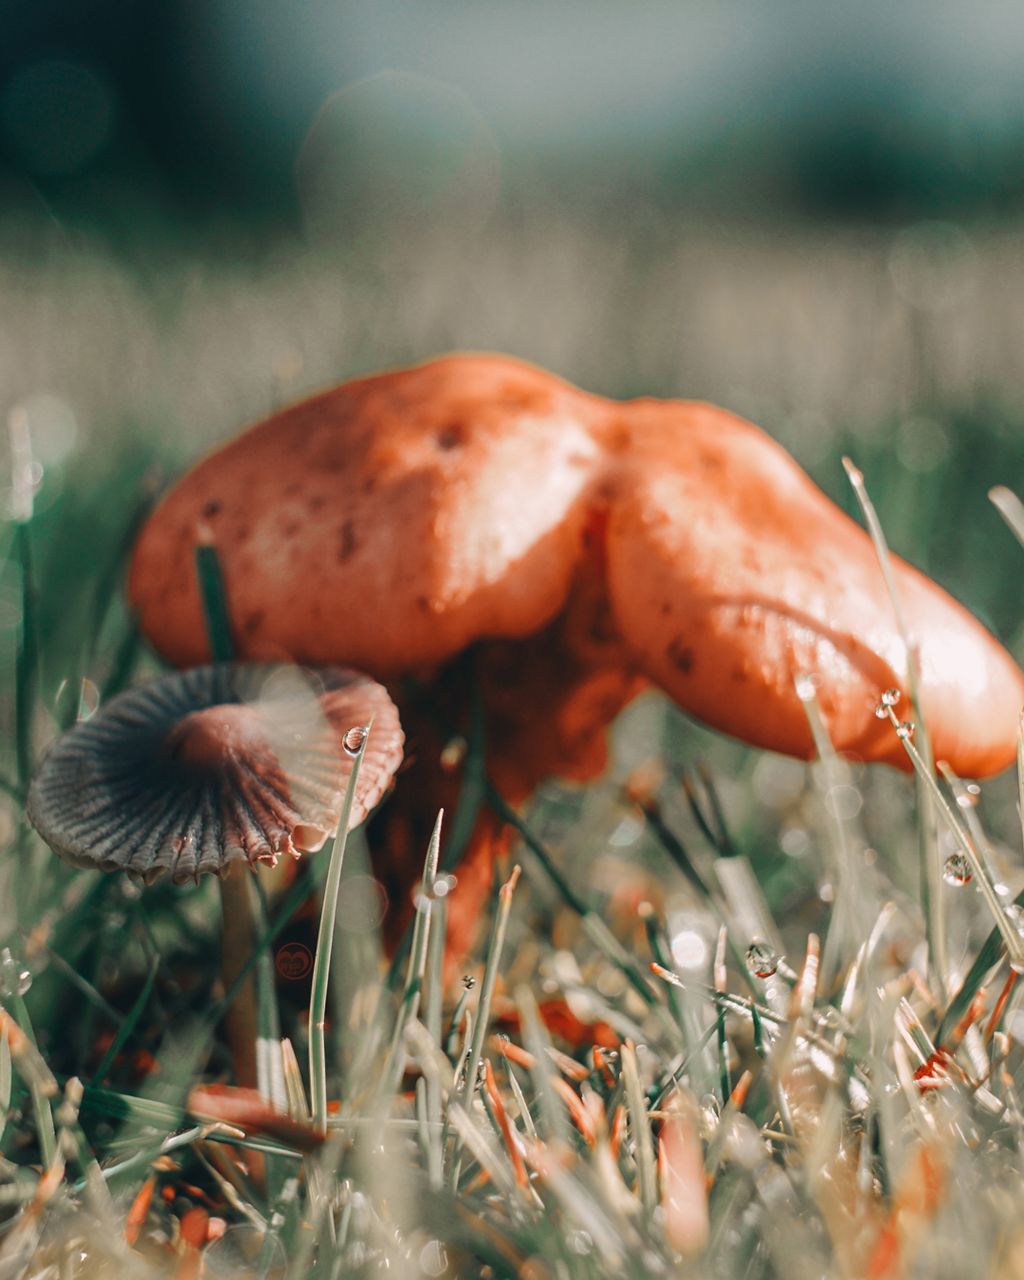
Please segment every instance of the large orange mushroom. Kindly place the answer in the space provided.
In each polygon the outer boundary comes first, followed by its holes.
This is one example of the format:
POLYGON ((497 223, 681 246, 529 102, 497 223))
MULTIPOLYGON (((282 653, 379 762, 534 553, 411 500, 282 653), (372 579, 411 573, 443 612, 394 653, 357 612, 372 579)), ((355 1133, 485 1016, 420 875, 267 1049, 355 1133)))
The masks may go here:
MULTIPOLYGON (((821 493, 784 450, 753 425, 708 404, 643 399, 619 404, 588 394, 537 368, 500 355, 456 355, 347 383, 275 414, 203 460, 160 504, 142 533, 133 560, 128 591, 150 641, 170 662, 188 666, 208 659, 202 608, 190 564, 197 537, 212 535, 223 561, 237 653, 247 659, 354 665, 391 684, 412 672, 428 681, 454 722, 466 713, 469 661, 482 690, 490 775, 512 802, 520 802, 544 776, 593 777, 605 764, 604 728, 642 687, 653 682, 703 722, 761 746, 808 758, 814 746, 794 684, 798 672, 816 673, 824 718, 836 748, 864 759, 906 766, 901 744, 873 712, 882 689, 906 686, 906 654, 868 536, 821 493)), ((894 557, 894 569, 921 675, 921 698, 937 756, 971 777, 995 773, 1013 760, 1024 678, 1013 660, 970 614, 927 578, 894 557)), ((403 785, 432 814, 449 786, 437 766, 438 744, 405 712, 421 775, 403 785)), ((486 858, 479 855, 475 880, 485 883, 486 858)))

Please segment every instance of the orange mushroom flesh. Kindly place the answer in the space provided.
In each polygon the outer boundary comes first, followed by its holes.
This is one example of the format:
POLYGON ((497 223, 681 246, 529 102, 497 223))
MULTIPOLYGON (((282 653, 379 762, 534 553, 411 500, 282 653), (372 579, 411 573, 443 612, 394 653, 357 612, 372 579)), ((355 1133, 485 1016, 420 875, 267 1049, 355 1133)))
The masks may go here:
MULTIPOLYGON (((699 403, 645 400, 618 403, 585 393, 541 370, 503 356, 457 355, 351 382, 278 413, 218 450, 187 475, 154 512, 136 547, 128 589, 147 637, 166 658, 183 666, 206 658, 201 605, 189 564, 200 530, 212 532, 224 567, 237 653, 246 658, 354 664, 391 683, 410 673, 429 680, 456 723, 467 706, 466 652, 471 652, 485 707, 489 772, 511 801, 520 802, 546 775, 591 778, 605 767, 604 727, 650 681, 703 722, 757 745, 807 758, 814 748, 794 682, 799 673, 815 674, 826 727, 841 752, 907 767, 902 745, 873 711, 882 689, 906 686, 904 647, 870 541, 763 431, 723 410, 699 403)), ((1024 676, 995 639, 939 587, 893 556, 895 573, 921 674, 921 697, 937 757, 968 777, 995 773, 1013 761, 1024 676)), ((427 725, 412 723, 411 741, 425 782, 403 784, 432 814, 449 793, 427 725)), ((493 821, 477 850, 493 845, 493 821)))

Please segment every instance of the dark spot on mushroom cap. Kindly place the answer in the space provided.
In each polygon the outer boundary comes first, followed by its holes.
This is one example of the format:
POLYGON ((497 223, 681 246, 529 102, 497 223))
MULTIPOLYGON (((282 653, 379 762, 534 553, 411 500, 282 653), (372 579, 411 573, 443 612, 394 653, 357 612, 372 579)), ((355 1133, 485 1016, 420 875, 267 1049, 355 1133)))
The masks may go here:
POLYGON ((680 637, 672 642, 667 651, 667 655, 674 667, 684 675, 691 674, 695 666, 696 658, 694 649, 685 643, 680 637))
POLYGON ((342 523, 338 551, 338 562, 343 562, 350 558, 358 548, 358 540, 354 523, 350 518, 342 523))
POLYGON ((126 871, 149 882, 168 872, 177 882, 195 879, 204 872, 221 875, 237 860, 275 862, 281 854, 315 850, 338 824, 345 786, 353 762, 340 743, 352 725, 373 722, 354 797, 351 825, 357 825, 381 798, 401 760, 403 737, 396 710, 383 687, 360 673, 335 669, 311 673, 287 666, 222 664, 165 677, 119 695, 89 720, 78 724, 49 750, 30 787, 27 809, 30 820, 54 851, 76 866, 126 871))
POLYGON ((291 520, 285 523, 281 530, 282 537, 291 538, 299 531, 300 525, 298 521, 291 520))
POLYGON ((266 617, 266 610, 258 609, 247 614, 243 623, 243 633, 250 634, 257 630, 266 617))
POLYGON ((450 451, 464 443, 466 432, 465 425, 459 422, 455 422, 447 425, 438 432, 436 439, 438 448, 444 451, 450 451))
POLYGON ((211 518, 219 514, 222 508, 222 502, 217 499, 211 499, 205 503, 202 509, 202 515, 206 518, 211 518))

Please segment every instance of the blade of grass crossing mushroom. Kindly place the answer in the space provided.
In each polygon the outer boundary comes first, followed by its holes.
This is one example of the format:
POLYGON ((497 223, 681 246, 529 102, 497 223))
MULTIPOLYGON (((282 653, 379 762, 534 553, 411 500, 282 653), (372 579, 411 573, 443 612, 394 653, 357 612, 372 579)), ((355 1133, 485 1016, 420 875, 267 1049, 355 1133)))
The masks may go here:
POLYGON ((330 853, 313 969, 309 1029, 309 1059, 310 1093, 313 1126, 320 1132, 326 1132, 327 1101, 326 1093, 325 1027, 327 994, 341 876, 349 824, 359 770, 372 729, 370 724, 355 755, 347 784, 337 830, 330 853))
MULTIPOLYGON (((499 891, 498 906, 489 940, 475 1023, 464 1072, 464 1081, 456 1102, 462 1108, 467 1108, 476 1088, 478 1074, 490 1017, 490 1010, 501 960, 514 891, 522 869, 517 864, 499 891)), ((448 1186, 453 1190, 458 1186, 459 1166, 457 1146, 453 1154, 448 1186)))
POLYGON ((195 549, 195 566, 203 607, 211 656, 214 662, 230 662, 234 655, 224 579, 216 547, 211 542, 200 542, 195 549))
POLYGON ((993 916, 1005 943, 1011 965, 1024 971, 1024 938, 1008 917, 1004 904, 997 894, 983 859, 978 851, 970 834, 957 817, 943 794, 924 760, 912 742, 909 734, 903 732, 893 709, 888 707, 888 714, 919 777, 931 793, 939 814, 945 820, 959 847, 970 864, 974 879, 993 916))
POLYGON ((988 496, 1020 543, 1024 547, 1024 504, 1016 494, 1006 486, 995 486, 989 491, 988 496))
POLYGON ((468 845, 486 794, 486 764, 484 750, 484 726, 483 705, 478 680, 474 678, 472 685, 472 698, 469 729, 461 785, 457 804, 449 830, 441 866, 444 871, 458 866, 468 845))
MULTIPOLYGON (((866 489, 863 474, 848 457, 843 457, 843 464, 863 514, 878 560, 904 649, 908 690, 922 746, 921 754, 930 774, 934 762, 920 700, 920 684, 916 656, 911 645, 902 605, 896 588, 887 541, 876 511, 866 489)), ((947 991, 949 968, 945 942, 942 889, 942 861, 935 826, 935 817, 930 789, 923 785, 918 774, 919 851, 921 859, 921 899, 927 925, 932 962, 942 993, 947 991)))

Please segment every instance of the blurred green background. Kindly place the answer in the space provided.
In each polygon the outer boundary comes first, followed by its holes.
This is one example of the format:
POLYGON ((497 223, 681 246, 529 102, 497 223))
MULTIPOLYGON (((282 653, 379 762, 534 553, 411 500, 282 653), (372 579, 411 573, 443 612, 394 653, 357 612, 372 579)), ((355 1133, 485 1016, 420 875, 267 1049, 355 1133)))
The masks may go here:
MULTIPOLYGON (((7 420, 28 426, 36 500, 43 702, 51 708, 66 677, 105 678, 126 623, 116 594, 118 552, 141 492, 245 424, 309 390, 354 374, 456 348, 509 350, 607 395, 655 394, 712 399, 754 419, 783 441, 835 499, 852 508, 839 460, 848 451, 863 468, 893 545, 956 592, 1022 656, 1018 551, 985 496, 990 485, 1024 483, 1024 418, 1020 347, 1024 324, 1024 17, 1011 6, 841 5, 648 3, 346 2, 41 0, 0 6, 0 383, 7 420), (107 645, 82 661, 80 637, 108 592, 107 645)), ((0 575, 0 660, 11 671, 22 597, 16 562, 0 575)), ((3 439, 6 493, 16 462, 3 439)))

